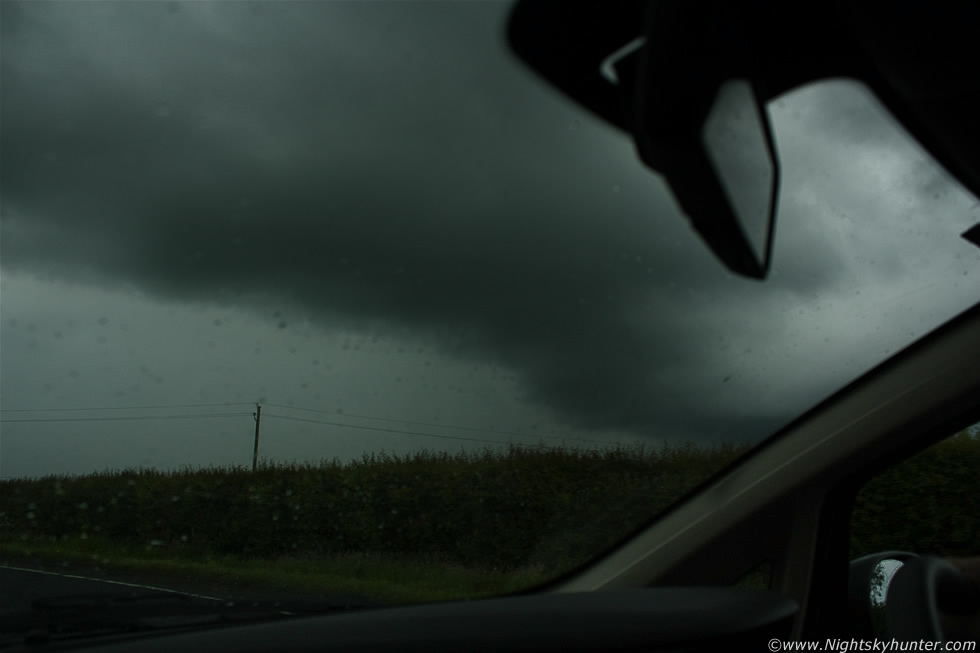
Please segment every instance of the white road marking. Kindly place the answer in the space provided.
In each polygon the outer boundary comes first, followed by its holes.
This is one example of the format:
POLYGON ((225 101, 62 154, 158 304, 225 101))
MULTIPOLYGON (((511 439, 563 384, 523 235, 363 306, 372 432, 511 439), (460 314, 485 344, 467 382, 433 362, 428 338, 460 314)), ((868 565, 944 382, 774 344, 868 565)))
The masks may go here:
POLYGON ((221 598, 191 593, 172 589, 105 579, 87 577, 78 575, 31 569, 16 567, 0 564, 0 569, 8 569, 16 571, 28 572, 74 579, 84 580, 150 590, 181 594, 195 598, 217 601, 227 600, 221 598))
MULTIPOLYGON (((105 583, 150 590, 181 594, 189 597, 217 601, 224 601, 228 599, 203 595, 171 589, 112 580, 109 580, 55 572, 23 568, 0 564, 0 569, 5 569, 76 579, 105 583)), ((280 610, 282 615, 294 616, 294 613, 280 610)))

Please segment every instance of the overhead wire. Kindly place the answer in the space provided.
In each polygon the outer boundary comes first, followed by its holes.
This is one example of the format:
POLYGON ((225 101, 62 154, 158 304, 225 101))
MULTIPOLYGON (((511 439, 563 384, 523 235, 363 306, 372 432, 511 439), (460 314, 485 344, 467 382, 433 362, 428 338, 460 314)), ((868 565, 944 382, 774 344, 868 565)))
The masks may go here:
POLYGON ((250 416, 252 413, 244 412, 234 413, 202 414, 196 415, 173 415, 139 416, 99 417, 77 418, 36 418, 14 419, 0 419, 0 423, 32 423, 55 422, 78 422, 101 421, 126 421, 180 419, 192 419, 221 417, 244 416, 250 416))
POLYGON ((0 412, 63 412, 86 411, 113 410, 165 409, 174 408, 207 407, 223 407, 243 405, 254 405, 255 402, 236 402, 232 403, 183 404, 169 405, 129 406, 107 407, 52 408, 37 408, 7 409, 0 409, 0 412))
POLYGON ((586 442, 601 444, 609 444, 609 442, 594 439, 539 435, 510 431, 492 429, 426 422, 371 416, 349 413, 334 413, 325 410, 305 408, 272 403, 264 403, 263 405, 281 408, 348 417, 368 419, 412 425, 454 429, 480 433, 490 433, 517 437, 586 442))
MULTIPOLYGON (((98 417, 46 418, 28 418, 0 419, 0 423, 35 423, 133 421, 212 418, 221 417, 254 416, 254 413, 244 412, 232 413, 165 415, 98 417)), ((497 440, 368 426, 332 421, 305 419, 266 412, 262 417, 346 428, 451 440, 477 442, 499 445, 514 443, 497 440)), ((377 420, 394 423, 461 430, 469 432, 494 434, 529 439, 543 439, 567 441, 579 441, 607 445, 611 442, 591 439, 538 435, 517 432, 408 420, 347 413, 342 413, 343 417, 377 420)), ((62 412, 185 408, 198 407, 221 407, 253 405, 251 402, 223 403, 101 407, 4 409, 0 412, 14 413, 37 412, 62 412)), ((263 402, 264 406, 332 415, 330 411, 263 402)), ((547 446, 542 444, 533 445, 517 443, 516 446, 541 448, 547 446)))
MULTIPOLYGON (((336 422, 332 422, 320 420, 315 420, 272 414, 263 414, 263 418, 269 417, 293 421, 334 426, 348 428, 388 433, 395 433, 444 439, 470 441, 501 445, 511 443, 494 440, 456 436, 443 435, 394 429, 389 429, 378 427, 374 427, 336 422)), ((517 444, 517 446, 532 447, 543 447, 546 445, 535 445, 517 444)))

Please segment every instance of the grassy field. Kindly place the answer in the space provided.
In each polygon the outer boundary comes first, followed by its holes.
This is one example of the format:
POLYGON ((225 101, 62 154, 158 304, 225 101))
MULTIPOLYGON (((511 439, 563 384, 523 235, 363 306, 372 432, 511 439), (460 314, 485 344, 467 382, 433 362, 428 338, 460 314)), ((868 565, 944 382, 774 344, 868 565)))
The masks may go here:
MULTIPOLYGON (((392 604, 494 595, 531 587, 576 567, 606 549, 746 450, 735 446, 704 448, 685 446, 650 451, 641 449, 596 451, 513 449, 507 453, 451 454, 426 452, 400 457, 373 453, 354 463, 325 462, 315 465, 263 465, 259 470, 208 468, 169 472, 123 470, 89 476, 0 481, 0 555, 86 563, 106 569, 135 570, 165 578, 211 581, 300 592, 350 592, 392 604)), ((979 441, 964 434, 942 442, 873 481, 860 493, 852 523, 852 555, 890 547, 950 555, 972 555, 980 542, 979 441)), ((750 579, 752 587, 763 585, 762 577, 750 579)))

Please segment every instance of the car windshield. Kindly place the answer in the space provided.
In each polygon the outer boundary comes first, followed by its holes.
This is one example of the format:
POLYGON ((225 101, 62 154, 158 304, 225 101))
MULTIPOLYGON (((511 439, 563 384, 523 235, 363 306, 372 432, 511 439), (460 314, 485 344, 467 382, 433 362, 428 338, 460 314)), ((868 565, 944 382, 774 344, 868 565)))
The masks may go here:
POLYGON ((918 147, 862 85, 831 79, 794 90, 767 105, 783 170, 772 269, 765 283, 731 275, 692 230, 662 179, 641 164, 631 141, 549 88, 508 51, 504 35, 510 2, 4 2, 0 6, 0 167, 2 300, 0 326, 0 578, 20 568, 26 596, 79 592, 26 569, 228 597, 246 592, 347 597, 388 604, 493 595, 535 586, 592 560, 744 453, 848 383, 980 300, 980 250, 960 236, 980 219, 979 203, 918 147))

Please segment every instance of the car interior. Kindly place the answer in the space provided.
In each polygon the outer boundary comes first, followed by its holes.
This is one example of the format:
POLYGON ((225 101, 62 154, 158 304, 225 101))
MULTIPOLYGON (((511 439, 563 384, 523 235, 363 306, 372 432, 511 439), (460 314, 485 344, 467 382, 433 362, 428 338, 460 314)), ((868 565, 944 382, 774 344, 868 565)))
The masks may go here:
MULTIPOLYGON (((180 633, 119 635, 98 644, 112 651, 198 650, 219 651, 594 651, 715 650, 719 645, 883 639, 945 641, 941 614, 978 615, 980 589, 932 551, 884 551, 850 560, 850 520, 858 492, 872 477, 980 420, 980 303, 975 305, 816 405, 592 561, 547 584, 506 596, 364 610, 245 625, 231 623, 180 633), (884 629, 875 625, 871 580, 884 559, 903 562, 890 584, 884 629), (768 588, 745 587, 740 581, 764 568, 768 588)), ((805 3, 650 0, 612 3, 559 0, 517 0, 510 12, 506 36, 515 64, 632 140, 639 165, 665 178, 699 239, 732 273, 766 284, 779 194, 778 145, 769 129, 765 106, 790 90, 826 78, 853 78, 866 85, 927 152, 976 197, 980 197, 980 89, 973 50, 980 14, 978 3, 805 3), (744 82, 743 103, 757 117, 761 156, 769 162, 754 222, 725 190, 726 181, 702 136, 725 83, 744 82)), ((976 226, 961 236, 980 247, 980 212, 976 226)))

